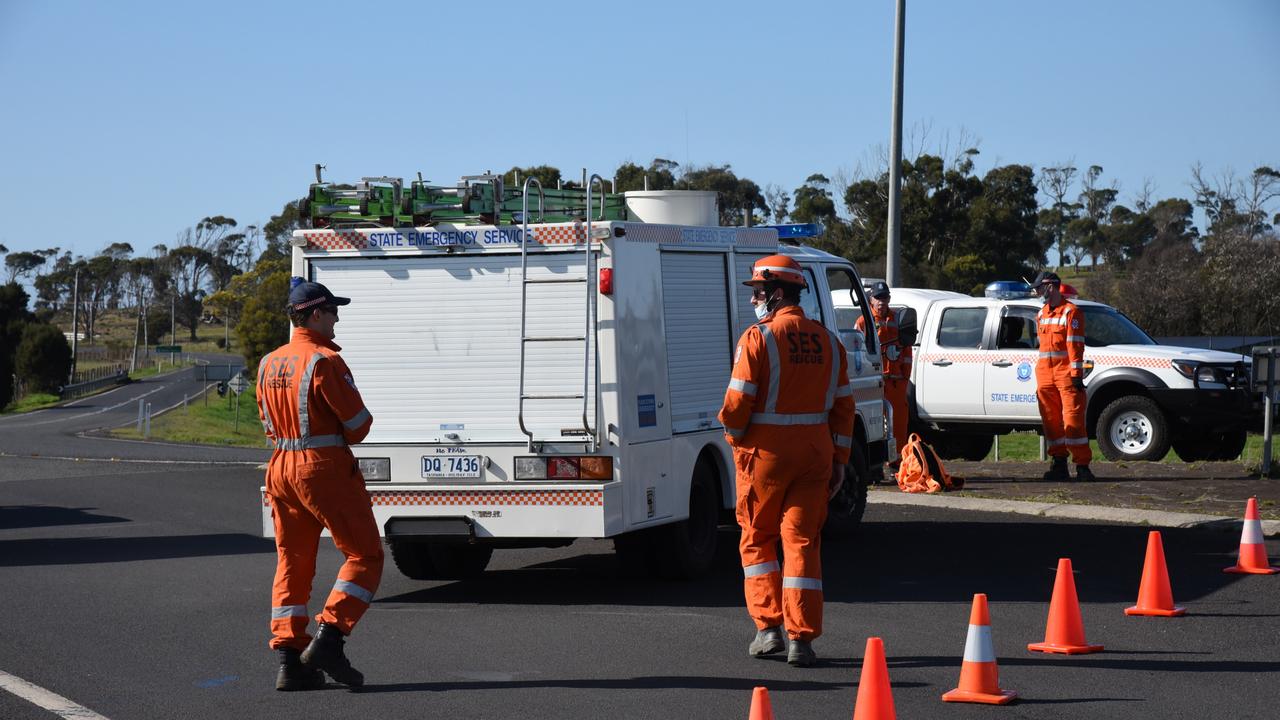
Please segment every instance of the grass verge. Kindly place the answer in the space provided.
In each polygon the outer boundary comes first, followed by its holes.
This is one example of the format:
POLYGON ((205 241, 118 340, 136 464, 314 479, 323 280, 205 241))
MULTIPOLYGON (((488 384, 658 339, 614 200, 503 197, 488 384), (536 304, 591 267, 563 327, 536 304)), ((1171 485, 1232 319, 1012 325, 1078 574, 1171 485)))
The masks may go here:
MULTIPOLYGON (((197 397, 189 401, 185 408, 180 406, 160 415, 152 417, 150 439, 167 442, 263 448, 267 447, 264 432, 258 417, 254 389, 251 385, 239 396, 239 418, 237 427, 234 393, 229 393, 227 397, 219 397, 210 390, 205 406, 205 397, 197 397)), ((110 431, 110 436, 128 439, 145 439, 134 424, 110 431)))

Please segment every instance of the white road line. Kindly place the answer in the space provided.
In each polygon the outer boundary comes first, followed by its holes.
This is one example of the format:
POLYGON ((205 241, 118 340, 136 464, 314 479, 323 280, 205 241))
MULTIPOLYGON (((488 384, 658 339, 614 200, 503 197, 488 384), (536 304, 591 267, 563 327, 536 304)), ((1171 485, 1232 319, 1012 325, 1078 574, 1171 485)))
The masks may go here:
POLYGON ((64 697, 0 670, 0 688, 63 718, 79 720, 109 720, 109 719, 64 697))

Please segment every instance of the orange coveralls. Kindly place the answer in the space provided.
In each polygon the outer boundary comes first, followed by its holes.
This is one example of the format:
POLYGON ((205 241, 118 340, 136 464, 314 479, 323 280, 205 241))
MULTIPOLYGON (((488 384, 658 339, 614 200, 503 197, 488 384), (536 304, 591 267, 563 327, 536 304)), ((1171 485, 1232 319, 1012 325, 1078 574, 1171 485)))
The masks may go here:
POLYGON ((1088 465, 1092 457, 1086 425, 1086 393, 1072 384, 1072 378, 1083 378, 1084 372, 1085 323, 1084 314, 1071 302, 1065 300, 1054 309, 1045 303, 1038 315, 1039 358, 1036 366, 1037 398, 1047 444, 1047 453, 1052 457, 1066 457, 1069 451, 1075 465, 1088 465))
POLYGON ((292 647, 302 650, 309 644, 307 604, 310 596, 321 532, 327 527, 346 558, 317 622, 331 624, 347 635, 368 607, 380 582, 384 558, 382 545, 364 481, 348 444, 361 441, 371 429, 372 419, 334 342, 304 328, 294 328, 291 341, 263 358, 258 370, 257 397, 264 430, 275 446, 266 474, 266 494, 272 510, 278 556, 271 615, 271 648, 292 647))
POLYGON ((785 624, 791 638, 809 641, 821 635, 823 600, 820 549, 821 531, 827 515, 828 487, 833 463, 847 463, 851 453, 854 407, 844 346, 822 324, 806 318, 799 306, 782 307, 745 331, 738 343, 732 375, 719 418, 734 449, 737 494, 736 515, 743 532, 740 544, 747 607, 759 630, 785 624), (780 568, 776 552, 779 537, 783 544, 784 563, 780 568))
MULTIPOLYGON (((893 432, 896 444, 897 458, 908 441, 908 405, 907 401, 913 354, 911 346, 899 343, 899 325, 900 313, 886 307, 883 313, 877 315, 874 304, 871 308, 883 361, 884 397, 890 404, 893 414, 893 432)), ((862 332, 865 327, 864 318, 859 316, 855 328, 862 332)))

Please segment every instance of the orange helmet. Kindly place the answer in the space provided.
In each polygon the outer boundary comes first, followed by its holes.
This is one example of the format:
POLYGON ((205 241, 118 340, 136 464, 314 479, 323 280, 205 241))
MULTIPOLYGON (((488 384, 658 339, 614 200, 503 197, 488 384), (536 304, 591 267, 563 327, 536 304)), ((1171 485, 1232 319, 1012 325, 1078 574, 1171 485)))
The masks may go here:
POLYGON ((761 258, 754 263, 752 276, 750 280, 744 281, 743 285, 753 285, 768 282, 780 282, 798 285, 802 288, 807 287, 807 282, 800 266, 793 258, 779 253, 761 258))

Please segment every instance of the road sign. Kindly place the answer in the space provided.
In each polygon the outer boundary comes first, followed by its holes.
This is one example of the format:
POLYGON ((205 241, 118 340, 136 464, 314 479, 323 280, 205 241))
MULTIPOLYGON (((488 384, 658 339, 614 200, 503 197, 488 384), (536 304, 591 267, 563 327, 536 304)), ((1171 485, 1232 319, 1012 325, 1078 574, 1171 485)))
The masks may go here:
POLYGON ((235 375, 229 382, 229 386, 235 393, 239 394, 247 388, 248 382, 243 375, 235 375))
POLYGON ((157 353, 161 353, 180 354, 182 351, 182 345, 170 345, 168 346, 156 346, 155 351, 157 353))

